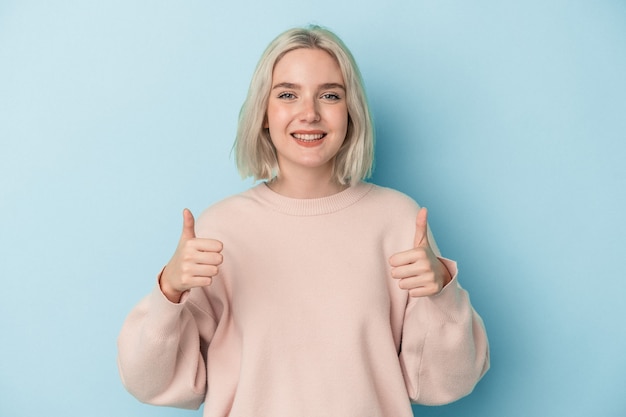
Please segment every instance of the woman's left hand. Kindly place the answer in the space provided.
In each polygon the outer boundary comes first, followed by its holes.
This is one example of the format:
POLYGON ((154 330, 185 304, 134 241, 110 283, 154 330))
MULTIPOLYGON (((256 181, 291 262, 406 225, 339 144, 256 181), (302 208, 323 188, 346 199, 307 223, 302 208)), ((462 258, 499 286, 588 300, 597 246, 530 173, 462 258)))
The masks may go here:
POLYGON ((420 297, 438 294, 442 289, 446 285, 451 281, 451 275, 447 269, 434 253, 431 248, 428 240, 427 225, 427 208, 421 208, 417 215, 416 224, 416 231, 414 241, 414 247, 410 250, 398 253, 390 257, 389 263, 392 268, 391 271, 392 278, 397 279, 399 287, 404 290, 408 290, 411 297, 420 297))

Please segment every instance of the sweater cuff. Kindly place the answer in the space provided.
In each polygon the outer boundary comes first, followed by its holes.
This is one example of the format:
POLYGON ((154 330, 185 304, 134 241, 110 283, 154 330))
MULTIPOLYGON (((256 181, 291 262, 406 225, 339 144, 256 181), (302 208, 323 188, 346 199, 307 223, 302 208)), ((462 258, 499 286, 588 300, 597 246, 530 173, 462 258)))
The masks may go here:
POLYGON ((455 281, 458 274, 458 271, 457 262, 446 258, 440 257, 437 258, 441 261, 444 266, 448 271, 451 277, 450 281, 442 289, 437 295, 440 294, 449 286, 455 281))
POLYGON ((188 293, 183 294, 180 303, 173 303, 163 294, 158 281, 160 274, 159 274, 156 282, 151 292, 147 297, 148 313, 145 319, 150 322, 147 326, 148 329, 154 329, 153 337, 160 339, 167 339, 178 333, 179 322, 180 316, 185 308, 185 303, 188 293))
POLYGON ((458 281, 458 267, 455 261, 446 258, 438 257, 448 270, 452 278, 448 284, 438 293, 429 297, 428 298, 442 315, 444 320, 458 322, 464 320, 468 310, 468 299, 466 291, 460 285, 458 281))

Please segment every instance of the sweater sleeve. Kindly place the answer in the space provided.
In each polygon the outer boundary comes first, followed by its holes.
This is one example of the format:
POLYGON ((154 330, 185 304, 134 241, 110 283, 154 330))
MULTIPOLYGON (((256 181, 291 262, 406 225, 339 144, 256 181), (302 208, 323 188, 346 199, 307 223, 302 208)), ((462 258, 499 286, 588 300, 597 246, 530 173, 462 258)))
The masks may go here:
MULTIPOLYGON (((201 352, 201 339, 196 316, 201 313, 189 299, 189 293, 185 294, 179 304, 171 303, 162 293, 157 284, 152 292, 133 309, 124 323, 118 339, 118 366, 122 381, 127 390, 139 400, 146 403, 192 409, 198 409, 205 397, 206 388, 206 370, 205 359, 201 352)), ((215 320, 206 312, 207 318, 203 317, 203 326, 209 326, 209 332, 215 333, 215 320)))
POLYGON ((488 340, 483 322, 471 305, 468 293, 458 284, 456 262, 440 258, 452 275, 452 280, 439 294, 429 297, 409 298, 404 318, 400 360, 409 396, 413 402, 426 405, 438 405, 452 402, 469 394, 490 366, 488 340))

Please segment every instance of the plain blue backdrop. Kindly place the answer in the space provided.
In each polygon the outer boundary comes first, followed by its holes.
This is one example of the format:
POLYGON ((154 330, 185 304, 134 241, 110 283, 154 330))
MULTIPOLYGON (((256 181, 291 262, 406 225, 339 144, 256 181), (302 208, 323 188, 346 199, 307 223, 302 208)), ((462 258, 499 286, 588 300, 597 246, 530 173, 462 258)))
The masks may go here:
POLYGON ((238 114, 253 68, 264 47, 278 33, 297 24, 320 23, 338 32, 361 64, 377 127, 377 164, 373 181, 402 190, 430 209, 430 222, 444 255, 459 260, 461 281, 486 324, 492 348, 492 368, 470 396, 446 407, 415 407, 415 416, 626 416, 626 348, 624 260, 626 228, 626 2, 617 0, 433 1, 328 0, 202 1, 59 1, 2 0, 0 12, 0 416, 198 416, 202 413, 142 405, 123 390, 116 369, 116 337, 126 314, 154 284, 156 274, 173 252, 180 233, 182 207, 198 212, 210 204, 253 184, 239 179, 230 153, 238 114))

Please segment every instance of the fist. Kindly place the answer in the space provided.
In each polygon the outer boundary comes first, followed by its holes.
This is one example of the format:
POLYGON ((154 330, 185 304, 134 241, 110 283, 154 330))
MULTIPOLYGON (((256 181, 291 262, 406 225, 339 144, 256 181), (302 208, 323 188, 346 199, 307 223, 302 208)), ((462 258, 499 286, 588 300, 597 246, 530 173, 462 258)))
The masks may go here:
POLYGON ((195 221, 191 212, 187 208, 183 212, 183 227, 181 235, 176 251, 162 272, 160 279, 160 286, 163 293, 170 301, 178 303, 183 293, 191 288, 209 286, 212 282, 213 277, 218 274, 220 265, 223 260, 221 252, 223 247, 221 242, 213 239, 197 238, 195 234, 195 221))
POLYGON ((420 297, 434 295, 440 292, 445 285, 452 279, 448 270, 433 252, 429 243, 427 229, 427 212, 426 208, 421 208, 417 215, 415 237, 412 249, 402 252, 393 255, 389 260, 392 278, 398 280, 398 284, 400 288, 408 291, 411 297, 420 297))

